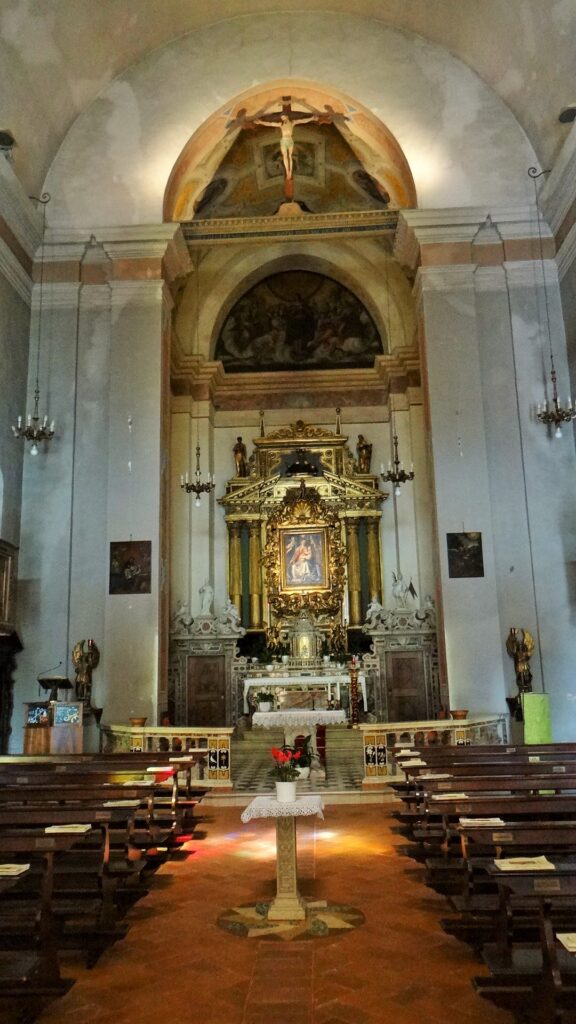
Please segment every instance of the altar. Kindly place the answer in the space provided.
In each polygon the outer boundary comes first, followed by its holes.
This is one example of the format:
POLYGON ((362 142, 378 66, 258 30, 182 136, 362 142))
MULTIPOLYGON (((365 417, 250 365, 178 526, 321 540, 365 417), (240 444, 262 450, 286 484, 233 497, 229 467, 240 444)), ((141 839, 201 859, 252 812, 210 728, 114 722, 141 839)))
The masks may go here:
POLYGON ((275 712, 255 712, 252 721, 253 728, 258 727, 270 729, 284 728, 284 741, 286 745, 294 746, 296 737, 301 734, 314 735, 314 749, 317 750, 316 737, 316 730, 318 725, 343 725, 347 724, 346 714, 343 710, 313 709, 295 709, 275 712))
MULTIPOLYGON (((337 702, 341 703, 341 685, 349 686, 350 678, 348 672, 340 674, 313 674, 281 675, 271 674, 267 676, 249 677, 245 678, 243 684, 243 706, 245 714, 249 714, 248 694, 251 688, 264 689, 286 688, 315 689, 326 686, 327 694, 327 701, 331 702, 333 690, 337 702)), ((365 674, 359 673, 358 682, 362 696, 363 708, 366 713, 368 709, 366 679, 365 674)), ((253 721, 255 725, 256 714, 253 721)))

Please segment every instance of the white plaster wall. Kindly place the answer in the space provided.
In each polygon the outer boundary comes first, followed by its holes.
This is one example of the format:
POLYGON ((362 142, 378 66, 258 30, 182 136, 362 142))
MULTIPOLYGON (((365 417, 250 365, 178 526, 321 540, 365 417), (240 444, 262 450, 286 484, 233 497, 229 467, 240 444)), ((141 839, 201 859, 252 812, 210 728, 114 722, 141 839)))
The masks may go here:
POLYGON ((28 347, 30 313, 26 303, 4 276, 0 273, 0 363, 0 435, 2 439, 0 446, 0 538, 18 546, 20 536, 20 524, 22 471, 25 448, 24 443, 12 436, 11 425, 17 423, 17 417, 33 410, 33 394, 27 394, 28 347))
MULTIPOLYGON (((573 739, 576 731, 576 687, 574 683, 574 652, 576 648, 576 522, 573 511, 576 506, 576 462, 572 430, 565 430, 563 438, 557 439, 536 419, 535 409, 545 396, 550 397, 548 341, 541 264, 507 266, 507 282, 510 299, 511 323, 519 393, 519 426, 523 449, 526 495, 531 542, 535 597, 538 619, 535 637, 539 649, 533 659, 536 664, 541 657, 543 686, 550 696, 554 739, 558 741, 573 739)), ((561 398, 565 400, 568 383, 568 369, 556 266, 552 261, 546 264, 547 297, 552 340, 561 398)))
POLYGON ((248 16, 210 26, 155 51, 110 84, 70 128, 48 175, 47 184, 54 197, 49 223, 65 225, 105 225, 161 221, 163 192, 170 172, 187 140, 204 121, 229 100, 258 84, 276 80, 307 79, 343 93, 364 106, 389 127, 405 153, 413 173, 420 207, 438 207, 524 199, 528 194, 525 168, 535 160, 533 150, 507 106, 467 67, 435 44, 365 19, 346 14, 299 13, 297 19, 284 14, 248 16))
POLYGON ((109 403, 110 450, 108 464, 108 498, 105 519, 107 541, 148 540, 152 541, 152 577, 150 594, 110 595, 104 580, 106 649, 104 653, 103 677, 107 684, 104 720, 115 722, 126 720, 131 714, 146 715, 155 722, 158 685, 159 571, 160 549, 160 469, 162 295, 162 281, 117 282, 113 285, 109 403))
POLYGON ((505 711, 503 670, 500 652, 500 628, 496 588, 494 548, 485 429, 472 267, 431 268, 421 272, 425 324, 432 453, 448 679, 451 706, 478 711, 505 711), (482 532, 484 576, 480 578, 449 578, 446 533, 482 532))

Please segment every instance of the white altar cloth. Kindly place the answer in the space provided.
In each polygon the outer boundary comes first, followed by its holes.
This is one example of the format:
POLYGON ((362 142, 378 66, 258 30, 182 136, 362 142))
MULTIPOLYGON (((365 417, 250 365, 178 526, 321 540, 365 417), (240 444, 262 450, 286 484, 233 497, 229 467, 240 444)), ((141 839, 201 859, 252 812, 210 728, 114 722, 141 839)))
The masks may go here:
POLYGON ((321 796, 317 794, 306 794, 291 802, 279 802, 275 797, 261 796, 254 798, 241 814, 241 820, 245 823, 256 818, 268 818, 291 817, 316 815, 323 819, 323 801, 321 796))
MULTIPOLYGON (((278 688, 327 686, 328 697, 330 701, 332 694, 332 687, 334 687, 337 701, 341 700, 341 686, 343 682, 349 685, 349 676, 346 672, 341 674, 282 676, 274 675, 245 678, 243 685, 243 695, 244 713, 249 715, 248 693, 251 688, 266 689, 278 688)), ((367 698, 366 679, 364 674, 359 674, 358 681, 361 691, 364 711, 367 712, 367 698)))
POLYGON ((289 710, 266 712, 255 712, 252 721, 253 727, 274 728, 282 727, 287 731, 293 732, 296 728, 304 728, 309 730, 319 725, 331 725, 347 723, 346 713, 342 710, 322 710, 293 709, 289 710))

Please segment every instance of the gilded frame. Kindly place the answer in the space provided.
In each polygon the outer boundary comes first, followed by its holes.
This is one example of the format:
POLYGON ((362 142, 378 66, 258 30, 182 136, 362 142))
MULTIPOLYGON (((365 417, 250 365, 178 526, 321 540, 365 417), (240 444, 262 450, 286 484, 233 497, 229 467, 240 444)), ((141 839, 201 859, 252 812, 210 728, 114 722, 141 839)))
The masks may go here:
POLYGON ((336 616, 341 614, 346 562, 346 553, 341 538, 341 525, 338 513, 324 502, 315 488, 307 488, 302 480, 300 486, 287 492, 281 505, 274 510, 267 522, 265 547, 262 558, 267 596, 271 611, 277 616, 295 616, 304 610, 315 616, 336 616), (292 583, 287 573, 286 558, 287 544, 290 536, 317 539, 321 545, 323 574, 318 581, 309 580, 306 585, 292 583))
POLYGON ((301 593, 330 590, 329 543, 326 526, 304 527, 290 525, 278 529, 280 565, 280 584, 279 589, 281 593, 301 593))

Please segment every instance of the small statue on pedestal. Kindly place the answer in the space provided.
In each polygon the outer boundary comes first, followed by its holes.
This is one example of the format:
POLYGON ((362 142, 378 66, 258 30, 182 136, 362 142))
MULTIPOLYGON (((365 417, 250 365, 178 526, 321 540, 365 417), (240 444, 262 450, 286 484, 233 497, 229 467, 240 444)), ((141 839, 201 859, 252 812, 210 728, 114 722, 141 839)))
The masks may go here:
POLYGON ((92 686, 92 673, 99 663, 100 655, 98 647, 93 639, 79 641, 74 647, 72 653, 72 659, 75 669, 75 687, 77 699, 82 701, 88 708, 91 704, 92 686), (84 648, 87 643, 87 649, 84 648))
POLYGON ((201 600, 201 616, 210 617, 213 615, 213 609, 214 589, 208 580, 206 580, 198 592, 201 600))
POLYGON ((526 630, 515 627, 511 627, 506 643, 507 652, 514 662, 518 695, 506 699, 511 711, 517 721, 522 721, 522 707, 520 697, 522 693, 532 692, 532 675, 529 664, 535 645, 532 635, 526 630))
POLYGON ((372 444, 366 440, 363 434, 359 434, 356 448, 357 454, 357 468, 359 473, 364 474, 370 473, 370 466, 372 454, 372 444))

